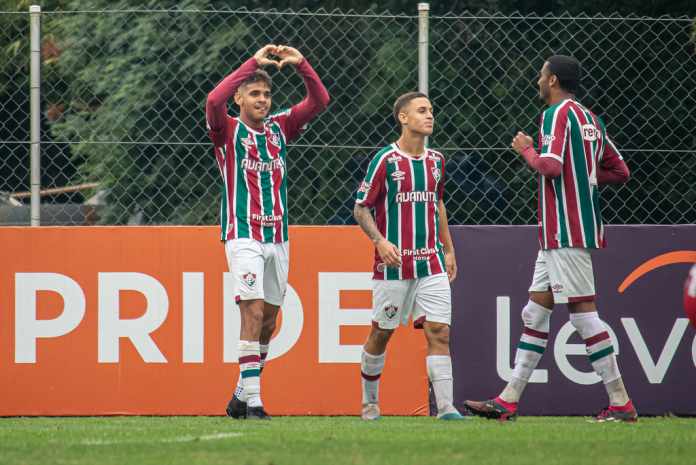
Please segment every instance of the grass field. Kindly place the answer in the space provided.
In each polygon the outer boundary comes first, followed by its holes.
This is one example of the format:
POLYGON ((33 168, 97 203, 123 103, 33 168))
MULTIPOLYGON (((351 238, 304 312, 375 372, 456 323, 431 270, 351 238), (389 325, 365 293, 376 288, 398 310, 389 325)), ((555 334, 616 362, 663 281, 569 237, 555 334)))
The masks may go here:
POLYGON ((696 419, 642 418, 638 424, 590 424, 586 418, 548 417, 525 417, 508 424, 478 419, 461 422, 445 422, 423 417, 389 417, 369 423, 353 417, 295 417, 275 418, 270 422, 242 422, 220 417, 101 417, 97 418, 0 418, 0 465, 29 464, 120 464, 180 464, 195 465, 218 464, 327 464, 443 464, 458 463, 483 464, 652 464, 696 464, 696 419))

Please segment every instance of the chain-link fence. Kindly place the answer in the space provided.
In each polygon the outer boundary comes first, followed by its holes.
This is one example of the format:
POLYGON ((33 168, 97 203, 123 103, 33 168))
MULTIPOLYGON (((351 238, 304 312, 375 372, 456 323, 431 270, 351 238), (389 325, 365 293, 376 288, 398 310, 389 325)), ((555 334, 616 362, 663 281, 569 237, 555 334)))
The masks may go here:
MULTIPOLYGON (((208 92, 227 74, 266 43, 289 43, 302 51, 320 75, 332 98, 330 106, 288 150, 290 222, 294 224, 351 224, 353 193, 374 150, 399 137, 390 113, 395 97, 418 86, 418 16, 325 12, 175 11, 43 11, 41 22, 42 91, 41 138, 42 224, 216 224, 220 192, 219 176, 205 130, 204 103, 208 92)), ((452 224, 535 224, 536 179, 508 146, 517 129, 536 134, 541 105, 535 80, 545 57, 555 53, 573 54, 584 64, 583 89, 578 98, 602 117, 633 172, 628 185, 602 188, 604 218, 609 223, 696 223, 696 56, 690 36, 695 24, 688 18, 505 16, 482 13, 429 18, 429 92, 435 108, 437 127, 430 144, 447 156, 447 207, 452 224)), ((29 14, 0 12, 2 57, 0 65, 0 223, 29 224, 29 14)), ((273 72, 275 109, 300 101, 304 94, 302 80, 290 69, 273 72)))

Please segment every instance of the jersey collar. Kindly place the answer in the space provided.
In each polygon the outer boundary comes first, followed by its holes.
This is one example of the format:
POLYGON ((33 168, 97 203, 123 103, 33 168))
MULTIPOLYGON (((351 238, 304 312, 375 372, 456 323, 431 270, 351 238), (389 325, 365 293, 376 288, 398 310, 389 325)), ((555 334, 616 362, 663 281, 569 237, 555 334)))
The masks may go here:
POLYGON ((396 143, 392 143, 391 145, 394 151, 395 151, 400 155, 412 160, 424 160, 428 152, 428 150, 426 147, 424 152, 418 157, 409 154, 401 150, 396 143))
POLYGON ((239 123, 243 125, 247 131, 256 135, 265 135, 265 131, 260 131, 251 127, 242 121, 240 117, 237 117, 239 123))

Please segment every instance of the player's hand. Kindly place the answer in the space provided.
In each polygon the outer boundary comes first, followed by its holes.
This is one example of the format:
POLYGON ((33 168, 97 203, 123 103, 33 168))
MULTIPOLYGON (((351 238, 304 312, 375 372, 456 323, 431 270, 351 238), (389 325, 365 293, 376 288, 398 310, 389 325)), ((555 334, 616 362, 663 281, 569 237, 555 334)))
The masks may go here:
POLYGON ((445 261, 446 271, 448 276, 449 282, 453 282, 455 280, 457 273, 457 269, 456 258, 453 252, 445 253, 445 261))
POLYGON ((304 58, 302 54, 296 49, 289 46, 281 45, 276 47, 274 54, 281 59, 278 65, 278 69, 282 69, 286 65, 292 65, 296 66, 300 64, 304 58))
POLYGON ((268 44, 263 47, 256 52, 254 57, 259 67, 267 66, 272 65, 280 69, 280 62, 279 62, 268 57, 272 55, 278 56, 277 51, 278 47, 272 44, 268 44))
POLYGON ((522 154, 526 148, 533 145, 533 139, 525 133, 520 131, 515 136, 512 141, 511 146, 518 154, 522 154))
POLYGON ((385 239, 382 239, 375 244, 375 245, 379 255, 384 263, 388 267, 399 267, 401 264, 401 255, 399 250, 394 244, 390 242, 385 239))

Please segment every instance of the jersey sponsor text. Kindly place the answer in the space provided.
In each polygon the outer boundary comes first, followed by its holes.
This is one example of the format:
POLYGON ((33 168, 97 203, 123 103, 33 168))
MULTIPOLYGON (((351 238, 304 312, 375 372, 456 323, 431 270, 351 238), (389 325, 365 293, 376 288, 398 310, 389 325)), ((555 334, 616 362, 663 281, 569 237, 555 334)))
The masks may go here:
POLYGON ((396 203, 415 202, 437 202, 437 197, 435 192, 415 192, 400 192, 396 194, 396 203))

